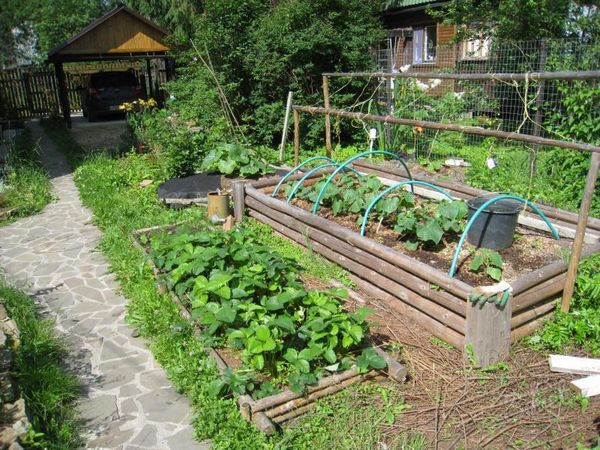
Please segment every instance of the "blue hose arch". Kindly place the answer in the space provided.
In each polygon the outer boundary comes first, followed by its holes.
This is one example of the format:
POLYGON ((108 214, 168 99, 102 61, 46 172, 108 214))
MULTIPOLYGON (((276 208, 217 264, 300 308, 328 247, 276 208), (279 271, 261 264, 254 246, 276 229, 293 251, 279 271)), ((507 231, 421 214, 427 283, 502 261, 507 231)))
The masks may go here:
POLYGON ((369 214, 371 210, 379 200, 392 191, 405 185, 421 185, 429 187, 439 192, 444 195, 450 200, 455 200, 448 192, 441 188, 437 186, 427 182, 415 180, 408 181, 400 182, 387 188, 376 197, 372 201, 367 208, 363 216, 361 228, 360 233, 363 237, 365 234, 365 229, 369 214))
POLYGON ((282 178, 276 186, 271 196, 275 197, 282 184, 295 172, 310 162, 317 160, 326 160, 332 163, 337 163, 329 157, 325 156, 318 156, 312 157, 307 159, 293 168, 285 175, 282 178))
POLYGON ((456 249, 449 272, 449 276, 453 277, 455 273, 458 259, 465 240, 468 233, 473 224, 482 211, 484 211, 487 207, 500 200, 509 199, 518 201, 531 207, 544 221, 550 230, 554 238, 558 240, 560 239, 559 234, 542 211, 534 204, 518 196, 512 195, 504 195, 499 195, 487 201, 479 207, 469 220, 461 237, 456 249))
MULTIPOLYGON (((326 163, 313 168, 304 174, 302 178, 301 177, 293 187, 287 199, 287 203, 290 203, 293 198, 298 190, 302 185, 305 180, 309 178, 312 174, 329 167, 339 167, 340 163, 331 162, 333 163, 326 163)), ((358 172, 354 169, 350 167, 347 168, 360 177, 364 176, 358 172)))
MULTIPOLYGON (((319 192, 315 202, 313 206, 312 213, 315 214, 317 213, 321 199, 326 189, 329 184, 342 169, 343 171, 345 167, 352 162, 357 159, 367 155, 386 155, 392 157, 397 160, 401 162, 407 172, 409 179, 413 180, 412 176, 408 167, 404 161, 401 157, 393 153, 387 151, 379 150, 374 151, 369 151, 361 153, 350 158, 343 162, 328 178, 321 188, 319 192)), ((411 189, 414 193, 414 189, 411 184, 411 189)))

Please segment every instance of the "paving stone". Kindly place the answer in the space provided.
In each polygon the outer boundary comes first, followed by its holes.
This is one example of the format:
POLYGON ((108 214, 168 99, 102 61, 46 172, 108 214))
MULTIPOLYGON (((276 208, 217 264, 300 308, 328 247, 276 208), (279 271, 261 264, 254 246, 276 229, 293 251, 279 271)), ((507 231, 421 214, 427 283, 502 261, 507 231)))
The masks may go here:
POLYGON ((138 397, 138 401, 141 403, 145 417, 149 420, 156 422, 181 422, 189 413, 189 404, 186 398, 178 394, 172 387, 153 391, 138 397))
POLYGON ((57 329, 64 334, 70 349, 66 364, 79 375, 85 393, 78 406, 83 424, 83 435, 88 438, 84 448, 103 449, 130 449, 161 450, 165 449, 206 450, 210 445, 194 441, 190 420, 191 414, 188 400, 170 387, 167 377, 147 349, 143 339, 137 339, 125 320, 127 302, 120 293, 120 287, 105 258, 96 248, 102 233, 93 225, 91 212, 82 206, 68 166, 36 122, 32 122, 31 127, 36 139, 40 139, 42 149, 41 158, 52 178, 53 192, 58 198, 37 215, 21 219, 1 229, 0 236, 0 265, 9 283, 21 285, 25 291, 32 294, 43 316, 55 321, 57 329))

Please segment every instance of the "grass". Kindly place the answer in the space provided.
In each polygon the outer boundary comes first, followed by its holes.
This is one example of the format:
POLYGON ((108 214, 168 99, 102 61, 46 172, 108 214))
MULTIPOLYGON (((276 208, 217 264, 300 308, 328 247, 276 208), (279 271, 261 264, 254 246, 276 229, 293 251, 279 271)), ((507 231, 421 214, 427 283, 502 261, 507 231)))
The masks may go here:
MULTIPOLYGON (((230 398, 214 398, 208 394, 207 387, 218 375, 213 363, 206 355, 202 346, 194 336, 188 323, 181 318, 177 308, 167 295, 161 295, 156 288, 154 277, 149 267, 144 264, 145 256, 130 244, 130 234, 137 229, 187 220, 199 222, 204 221, 204 209, 169 210, 157 201, 156 195, 157 183, 167 177, 162 161, 153 155, 128 154, 118 159, 97 155, 81 162, 76 143, 64 134, 69 134, 67 130, 53 125, 50 134, 60 149, 66 148, 70 161, 80 164, 75 173, 75 181, 84 204, 93 211, 95 222, 104 233, 100 246, 118 278, 125 296, 129 299, 128 320, 148 342, 150 348, 176 388, 190 399, 195 416, 194 423, 196 437, 200 440, 211 439, 214 449, 328 449, 333 448, 372 449, 372 444, 383 440, 381 426, 383 420, 392 420, 401 412, 396 401, 373 403, 373 397, 361 387, 350 390, 321 402, 314 412, 306 415, 298 426, 289 428, 280 435, 266 437, 241 417, 235 400, 230 398), (152 179, 156 182, 145 188, 139 188, 139 182, 144 179, 152 179)), ((333 278, 350 283, 343 271, 325 260, 275 235, 255 221, 249 225, 264 229, 264 241, 283 252, 296 257, 309 274, 325 280, 333 278)), ((424 448, 411 435, 392 449, 424 448)), ((397 392, 393 386, 376 388, 380 398, 397 399, 397 392)))
POLYGON ((7 159, 7 172, 5 180, 6 188, 4 192, 0 193, 0 208, 16 208, 10 218, 0 222, 0 224, 10 223, 17 218, 27 216, 39 212, 48 203, 52 200, 51 183, 47 173, 41 166, 39 158, 39 148, 29 129, 25 128, 21 134, 16 137, 9 151, 7 159))
POLYGON ((35 306, 31 298, 24 294, 7 286, 4 281, 0 280, 0 300, 5 306, 10 317, 15 320, 20 331, 21 343, 17 350, 12 374, 16 380, 25 402, 33 430, 28 436, 31 440, 27 443, 34 448, 43 448, 60 450, 80 448, 82 442, 78 433, 78 427, 74 404, 80 393, 80 388, 76 377, 65 369, 63 364, 66 353, 64 344, 54 331, 54 324, 50 321, 40 319, 36 314, 35 306))

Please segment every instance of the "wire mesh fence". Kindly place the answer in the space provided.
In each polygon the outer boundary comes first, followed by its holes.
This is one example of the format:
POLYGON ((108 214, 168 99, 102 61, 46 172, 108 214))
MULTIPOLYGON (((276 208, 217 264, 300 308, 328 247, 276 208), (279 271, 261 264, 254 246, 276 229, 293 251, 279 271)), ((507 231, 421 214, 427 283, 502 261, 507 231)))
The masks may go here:
MULTIPOLYGON (((403 47, 401 39, 387 41, 388 45, 377 52, 379 72, 401 74, 397 77, 374 75, 363 77, 365 88, 350 103, 345 97, 343 109, 393 117, 478 127, 493 130, 513 132, 554 139, 595 144, 600 144, 600 77, 589 71, 598 71, 600 64, 600 43, 585 43, 574 41, 550 41, 487 43, 485 49, 473 45, 465 49, 465 45, 442 46, 435 49, 433 62, 414 64, 409 61, 411 46, 403 47), (531 76, 532 72, 565 72, 587 72, 587 79, 574 79, 568 76, 543 79, 531 76), (444 74, 483 74, 482 79, 447 79, 444 74), (513 80, 496 74, 519 74, 513 80)), ((490 190, 505 190, 508 184, 512 191, 528 195, 535 191, 537 200, 552 199, 553 204, 561 195, 561 185, 553 182, 557 171, 582 167, 582 177, 574 175, 570 187, 583 186, 586 162, 589 155, 503 139, 478 136, 473 134, 402 125, 354 123, 355 128, 378 128, 377 146, 415 160, 433 170, 439 170, 448 159, 463 161, 465 165, 485 168, 469 171, 469 183, 490 190)), ((332 92, 342 94, 348 79, 342 76, 331 78, 332 92)), ((577 203, 574 196, 560 204, 576 209, 577 203)), ((336 95, 331 96, 331 106, 336 108, 336 95)))

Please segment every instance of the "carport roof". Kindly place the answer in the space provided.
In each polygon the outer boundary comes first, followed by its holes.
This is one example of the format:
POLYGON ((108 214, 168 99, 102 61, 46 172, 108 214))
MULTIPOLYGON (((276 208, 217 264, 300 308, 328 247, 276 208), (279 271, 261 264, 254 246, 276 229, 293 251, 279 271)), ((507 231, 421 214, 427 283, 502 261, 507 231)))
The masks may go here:
POLYGON ((48 62, 69 62, 114 59, 145 58, 154 58, 163 56, 170 50, 163 40, 169 35, 166 31, 145 17, 125 6, 118 6, 113 9, 90 24, 80 32, 49 52, 48 57, 48 62))

